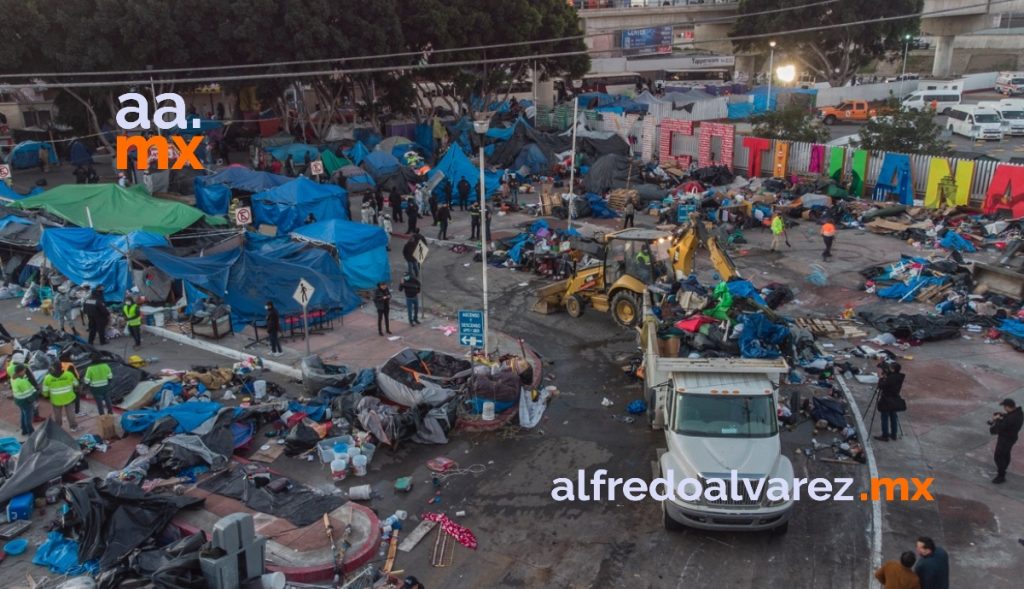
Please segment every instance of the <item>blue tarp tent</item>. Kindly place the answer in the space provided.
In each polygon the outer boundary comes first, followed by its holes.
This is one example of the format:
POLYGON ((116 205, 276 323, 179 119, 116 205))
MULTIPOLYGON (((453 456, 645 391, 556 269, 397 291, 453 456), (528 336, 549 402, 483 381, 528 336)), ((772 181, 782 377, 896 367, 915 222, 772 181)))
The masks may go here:
POLYGON ((345 155, 356 165, 361 165, 363 161, 370 152, 370 151, 361 141, 357 141, 352 147, 345 151, 345 155))
POLYGON ((315 292, 309 304, 309 309, 329 311, 334 314, 345 314, 359 307, 363 303, 348 284, 337 261, 326 251, 295 242, 287 238, 269 238, 249 232, 244 247, 240 250, 203 258, 185 258, 176 256, 165 250, 147 248, 143 250, 147 258, 158 268, 173 278, 189 281, 190 285, 221 298, 230 305, 232 321, 235 330, 241 330, 253 322, 262 322, 266 314, 264 306, 266 301, 271 300, 282 315, 298 313, 302 308, 291 297, 301 277, 314 286, 315 292), (210 267, 218 268, 213 277, 203 278, 210 267), (232 255, 236 257, 229 267, 225 265, 232 255), (225 268, 228 277, 224 283, 225 268))
POLYGON ((367 155, 362 162, 362 166, 375 180, 379 182, 389 177, 396 172, 401 164, 391 153, 383 152, 372 152, 367 155))
POLYGON ((288 183, 252 196, 254 225, 270 224, 276 226, 279 234, 287 233, 302 225, 309 214, 313 214, 317 220, 340 219, 349 219, 344 201, 348 198, 347 190, 335 184, 320 184, 301 176, 288 183))
POLYGON ((341 168, 340 172, 345 179, 345 186, 350 193, 362 192, 372 190, 376 187, 376 181, 366 171, 359 167, 354 165, 351 165, 341 168))
POLYGON ((186 117, 186 123, 185 127, 176 127, 169 130, 169 134, 174 135, 179 135, 189 137, 196 135, 206 135, 215 130, 224 126, 222 121, 207 119, 200 119, 200 124, 198 128, 193 128, 193 117, 186 117))
POLYGON ((93 163, 91 151, 88 145, 81 141, 75 141, 71 144, 70 153, 70 161, 73 166, 87 166, 93 163))
MULTIPOLYGON (((457 187, 460 180, 464 178, 468 181, 471 187, 471 197, 479 199, 478 189, 479 185, 479 168, 466 155, 461 149, 450 147, 442 158, 432 170, 427 174, 428 178, 433 177, 440 170, 450 182, 453 188, 453 202, 458 202, 459 197, 457 187)), ((485 180, 486 196, 493 194, 500 186, 502 172, 494 171, 485 171, 485 180)), ((437 188, 434 193, 440 194, 437 188)))
POLYGON ((58 164, 59 162, 56 152, 50 143, 43 143, 36 141, 24 141, 14 146, 4 161, 16 169, 22 169, 40 166, 40 160, 39 155, 40 147, 44 147, 47 151, 49 155, 49 164, 54 165, 58 164))
POLYGON ((528 143, 522 147, 513 164, 512 168, 518 173, 524 167, 528 169, 530 174, 540 174, 551 170, 551 164, 544 152, 536 143, 528 143))
POLYGON ((42 193, 46 190, 41 187, 35 187, 26 195, 20 194, 3 182, 0 182, 0 198, 4 198, 12 200, 19 200, 42 193))
POLYGON ((39 243, 51 265, 77 284, 104 285, 107 300, 120 300, 124 293, 132 286, 130 269, 126 254, 130 251, 140 247, 167 245, 167 240, 162 235, 140 231, 125 235, 100 234, 89 228, 49 228, 44 230, 39 243))
POLYGON ((293 238, 314 243, 332 246, 337 250, 343 273, 352 287, 358 289, 373 289, 378 282, 390 282, 390 269, 387 250, 388 237, 385 231, 378 226, 342 220, 327 220, 300 227, 291 233, 293 238))
POLYGON ((227 213, 232 195, 232 189, 252 193, 258 193, 290 182, 292 179, 288 177, 250 169, 239 165, 232 165, 212 175, 197 177, 194 181, 194 189, 197 207, 208 214, 222 215, 227 213))
POLYGON ((314 146, 302 143, 293 143, 291 144, 266 148, 266 151, 271 154, 274 158, 282 162, 286 160, 290 154, 297 166, 303 163, 307 153, 312 161, 318 159, 320 154, 318 149, 314 146))

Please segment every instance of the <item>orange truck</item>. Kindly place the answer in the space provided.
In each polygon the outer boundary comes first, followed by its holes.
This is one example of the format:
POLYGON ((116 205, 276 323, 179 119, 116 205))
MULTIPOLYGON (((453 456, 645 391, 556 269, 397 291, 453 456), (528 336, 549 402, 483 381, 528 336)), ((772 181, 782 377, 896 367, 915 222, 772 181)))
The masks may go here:
POLYGON ((888 114, 890 109, 862 100, 846 100, 835 106, 823 107, 818 109, 818 116, 827 126, 847 121, 856 122, 866 122, 876 116, 888 114))

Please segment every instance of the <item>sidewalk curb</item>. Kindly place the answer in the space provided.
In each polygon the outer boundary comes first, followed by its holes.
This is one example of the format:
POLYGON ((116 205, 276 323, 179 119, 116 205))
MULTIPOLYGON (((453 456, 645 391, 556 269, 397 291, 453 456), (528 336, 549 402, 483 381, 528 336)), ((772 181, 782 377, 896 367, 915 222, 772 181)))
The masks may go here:
POLYGON ((266 370, 294 379, 301 380, 302 375, 300 370, 282 363, 265 359, 261 355, 241 352, 231 348, 200 339, 193 339, 186 335, 162 328, 144 325, 144 330, 166 339, 182 344, 188 345, 238 361, 242 361, 252 358, 260 358, 266 370))

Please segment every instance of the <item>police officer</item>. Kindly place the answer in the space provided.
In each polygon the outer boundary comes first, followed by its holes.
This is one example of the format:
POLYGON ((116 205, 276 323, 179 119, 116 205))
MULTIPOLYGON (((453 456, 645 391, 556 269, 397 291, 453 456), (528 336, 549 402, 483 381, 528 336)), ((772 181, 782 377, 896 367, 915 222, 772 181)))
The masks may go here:
POLYGON ((89 294, 83 303, 83 312, 87 318, 88 334, 88 343, 94 346, 98 334, 100 345, 107 345, 107 340, 105 332, 110 313, 105 304, 104 297, 104 288, 102 284, 95 287, 89 294))
POLYGON ((481 211, 478 203, 474 202, 470 207, 469 211, 471 224, 471 234, 470 239, 472 240, 480 238, 481 219, 481 211))

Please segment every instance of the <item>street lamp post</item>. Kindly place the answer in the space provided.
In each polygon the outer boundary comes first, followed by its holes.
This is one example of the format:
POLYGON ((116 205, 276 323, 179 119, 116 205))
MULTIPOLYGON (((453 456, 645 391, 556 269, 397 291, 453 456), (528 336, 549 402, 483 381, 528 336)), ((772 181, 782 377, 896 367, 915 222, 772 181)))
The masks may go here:
POLYGON ((767 96, 766 111, 772 111, 772 105, 771 101, 772 97, 773 64, 774 58, 774 50, 776 46, 776 41, 769 41, 770 51, 770 58, 768 72, 768 91, 767 96))
POLYGON ((474 129, 479 138, 479 164, 480 172, 479 193, 480 219, 482 267, 483 323, 483 346, 485 357, 488 353, 489 325, 488 286, 487 233, 487 223, 485 198, 484 141, 489 125, 489 119, 474 120, 474 129))
POLYGON ((900 98, 902 98, 903 94, 906 70, 908 47, 909 49, 909 42, 911 38, 911 34, 906 34, 904 37, 905 43, 903 57, 902 72, 900 78, 900 84, 899 88, 900 94, 900 98))

